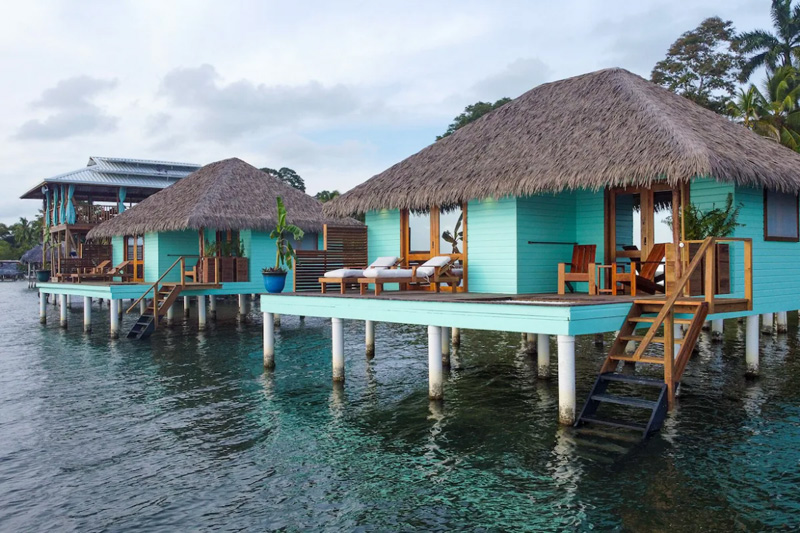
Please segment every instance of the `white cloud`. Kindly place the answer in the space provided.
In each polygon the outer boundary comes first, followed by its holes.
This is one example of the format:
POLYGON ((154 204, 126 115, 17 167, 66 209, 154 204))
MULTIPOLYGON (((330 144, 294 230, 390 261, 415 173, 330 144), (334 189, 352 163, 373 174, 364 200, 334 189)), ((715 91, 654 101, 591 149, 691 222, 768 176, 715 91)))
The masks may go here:
POLYGON ((32 108, 56 111, 43 119, 31 119, 23 123, 18 130, 15 137, 21 140, 45 140, 60 139, 92 133, 107 133, 115 130, 119 121, 118 117, 111 116, 104 110, 93 102, 98 95, 116 87, 118 81, 93 78, 85 75, 62 80, 54 87, 44 90, 41 96, 31 104, 32 108))
POLYGON ((540 59, 534 58, 519 58, 507 65, 504 69, 485 78, 474 84, 472 90, 477 98, 485 100, 496 100, 503 97, 509 97, 514 98, 543 83, 550 80, 553 73, 552 69, 540 59))

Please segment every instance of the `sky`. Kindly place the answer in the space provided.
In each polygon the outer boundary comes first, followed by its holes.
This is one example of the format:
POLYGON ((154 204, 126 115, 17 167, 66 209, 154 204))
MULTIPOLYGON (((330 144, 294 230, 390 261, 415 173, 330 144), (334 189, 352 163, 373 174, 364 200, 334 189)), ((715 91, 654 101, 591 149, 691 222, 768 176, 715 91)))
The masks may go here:
POLYGON ((18 197, 45 178, 85 166, 90 156, 124 157, 204 164, 236 156, 258 167, 291 167, 303 177, 310 195, 322 190, 347 190, 429 145, 468 104, 517 96, 539 84, 608 67, 622 67, 645 77, 675 39, 711 15, 733 21, 738 31, 771 27, 767 0, 659 0, 467 1, 340 2, 204 1, 33 1, 6 4, 0 23, 0 187, 0 222, 10 223, 22 216, 32 218, 41 205, 18 197))

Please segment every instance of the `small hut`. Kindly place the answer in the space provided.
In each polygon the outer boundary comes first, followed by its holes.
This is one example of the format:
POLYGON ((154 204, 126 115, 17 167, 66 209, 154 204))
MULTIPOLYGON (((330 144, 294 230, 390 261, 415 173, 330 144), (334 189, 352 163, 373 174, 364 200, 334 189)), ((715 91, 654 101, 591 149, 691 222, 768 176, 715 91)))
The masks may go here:
MULTIPOLYGON (((155 194, 110 220, 94 228, 87 237, 92 240, 111 239, 115 264, 129 260, 132 281, 155 282, 179 256, 196 256, 198 281, 214 281, 207 257, 220 262, 220 282, 260 283, 262 268, 274 265, 276 248, 268 234, 277 224, 276 198, 281 197, 287 209, 287 221, 301 228, 305 233, 303 240, 294 246, 300 250, 314 250, 320 247, 323 230, 326 224, 345 225, 361 225, 353 219, 335 219, 324 215, 319 201, 237 158, 231 158, 206 165, 173 185, 155 194)), ((164 281, 174 281, 180 273, 172 271, 164 281)))

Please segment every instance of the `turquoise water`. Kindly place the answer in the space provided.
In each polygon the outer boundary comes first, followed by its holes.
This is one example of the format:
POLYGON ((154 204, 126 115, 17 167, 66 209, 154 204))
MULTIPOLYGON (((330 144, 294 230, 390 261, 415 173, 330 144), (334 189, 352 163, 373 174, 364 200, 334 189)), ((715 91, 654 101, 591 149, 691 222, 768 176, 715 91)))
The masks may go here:
MULTIPOLYGON (((578 435, 556 425, 557 383, 537 380, 531 358, 523 352, 518 334, 466 331, 446 382, 444 405, 428 403, 425 328, 378 324, 376 359, 366 362, 363 348, 363 324, 346 323, 346 385, 337 389, 330 381, 330 327, 323 319, 286 317, 276 339, 276 372, 265 375, 261 365, 260 314, 251 312, 250 323, 240 327, 233 319, 234 305, 221 306, 221 321, 209 331, 198 335, 193 323, 157 332, 149 341, 108 340, 107 307, 94 313, 95 333, 83 335, 80 303, 71 311, 69 331, 58 329, 56 308, 49 307, 49 325, 38 325, 37 295, 22 283, 1 283, 0 298, 0 531, 105 531, 306 530, 319 531, 456 530, 747 531, 800 528, 800 364, 796 317, 792 317, 789 334, 762 339, 762 377, 756 381, 744 380, 743 324, 727 321, 725 343, 711 344, 705 334, 684 378, 679 405, 660 434, 643 445, 578 435)), ((578 401, 585 399, 605 352, 586 338, 578 338, 578 401)))

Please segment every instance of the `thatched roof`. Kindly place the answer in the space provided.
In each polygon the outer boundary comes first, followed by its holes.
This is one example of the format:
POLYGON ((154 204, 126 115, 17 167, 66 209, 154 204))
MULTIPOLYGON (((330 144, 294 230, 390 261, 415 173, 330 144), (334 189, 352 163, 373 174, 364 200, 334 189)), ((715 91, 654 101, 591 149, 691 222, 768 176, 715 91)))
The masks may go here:
POLYGON ((287 185, 278 179, 237 158, 232 158, 207 165, 90 231, 87 237, 91 239, 115 236, 190 229, 213 228, 220 230, 242 230, 246 229, 270 231, 275 227, 277 220, 276 197, 281 196, 287 209, 287 221, 298 226, 306 232, 321 232, 324 224, 341 225, 356 225, 360 223, 352 219, 334 219, 323 216, 321 203, 312 197, 287 185))
MULTIPOLYGON (((40 264, 43 263, 43 246, 39 244, 27 251, 21 256, 20 261, 27 264, 30 263, 36 263, 40 264)), ((52 252, 52 248, 48 248, 47 253, 47 260, 50 261, 52 252)))
POLYGON ((324 206, 326 214, 339 216, 385 208, 425 209, 432 205, 450 205, 481 198, 530 195, 572 189, 598 190, 613 186, 646 185, 662 180, 674 185, 699 176, 711 176, 719 180, 791 192, 800 192, 800 155, 626 70, 613 68, 541 85, 379 174, 324 206))

